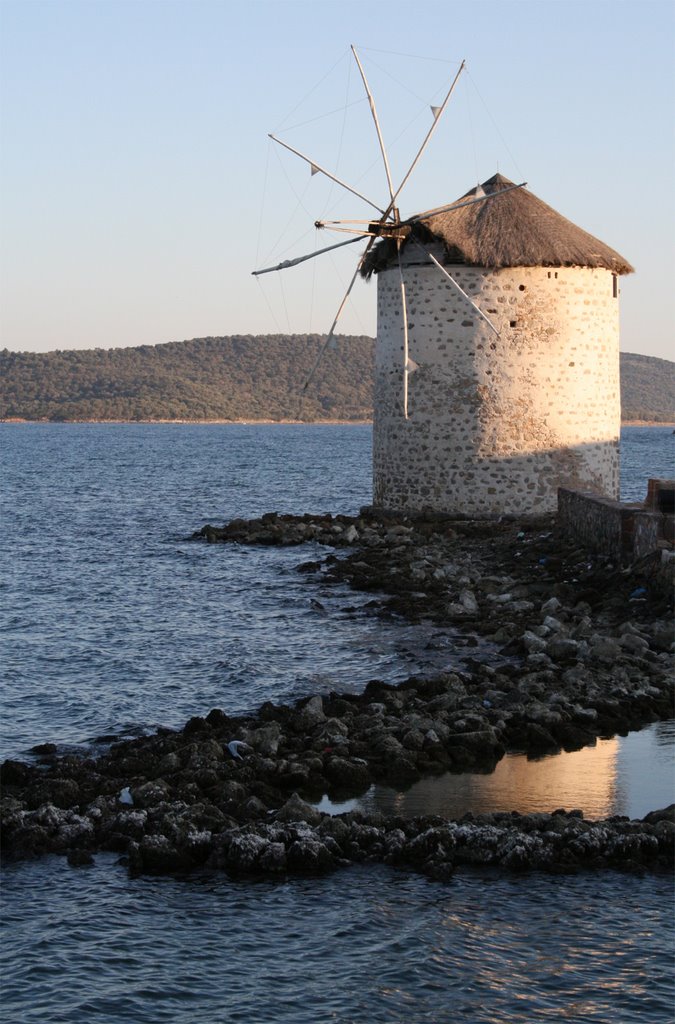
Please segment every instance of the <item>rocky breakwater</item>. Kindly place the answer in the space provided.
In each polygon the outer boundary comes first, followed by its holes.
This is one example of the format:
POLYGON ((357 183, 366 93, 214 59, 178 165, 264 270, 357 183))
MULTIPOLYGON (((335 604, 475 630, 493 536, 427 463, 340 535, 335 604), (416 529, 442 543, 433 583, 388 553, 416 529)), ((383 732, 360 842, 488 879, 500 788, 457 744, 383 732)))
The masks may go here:
POLYGON ((372 606, 382 614, 398 614, 411 621, 430 620, 454 630, 459 644, 476 644, 478 637, 492 642, 501 657, 488 664, 466 659, 460 687, 468 680, 471 693, 463 693, 455 707, 448 692, 438 696, 447 703, 436 734, 445 745, 452 736, 461 748, 471 747, 482 761, 490 759, 495 744, 534 754, 577 748, 599 736, 608 736, 673 716, 673 655, 675 636, 672 613, 672 592, 662 591, 657 564, 647 559, 627 569, 560 536, 554 519, 524 522, 458 522, 436 518, 414 520, 366 512, 358 517, 268 515, 253 521, 236 520, 222 528, 206 527, 196 536, 213 543, 303 544, 309 542, 343 551, 300 564, 299 570, 373 594, 372 606))
POLYGON ((243 874, 321 873, 356 861, 401 865, 444 879, 461 865, 483 865, 512 870, 566 871, 609 866, 632 870, 661 869, 672 863, 675 835, 673 807, 634 822, 619 816, 600 822, 586 822, 579 813, 466 815, 460 822, 427 817, 410 820, 354 812, 332 818, 313 806, 325 792, 335 800, 360 795, 375 781, 404 786, 424 776, 449 771, 489 771, 508 749, 536 754, 577 748, 604 736, 672 716, 672 623, 664 595, 651 588, 648 565, 626 571, 562 543, 553 522, 485 524, 406 521, 365 514, 359 517, 267 517, 200 532, 209 542, 315 544, 315 559, 298 568, 372 592, 382 613, 431 618, 452 627, 467 644, 480 635, 500 646, 501 656, 488 664, 467 656, 463 670, 392 685, 372 680, 362 694, 317 695, 290 706, 267 703, 253 716, 230 716, 220 708, 190 720, 182 730, 113 743, 95 755, 62 754, 49 744, 35 749, 35 762, 6 761, 1 768, 4 850, 15 859, 61 852, 75 865, 89 863, 97 851, 118 851, 135 872, 175 872, 207 867, 243 874))
POLYGON ((458 822, 430 816, 412 819, 354 812, 332 817, 311 803, 326 791, 335 798, 363 792, 375 779, 404 782, 427 772, 493 762, 504 750, 497 729, 484 718, 471 722, 471 709, 478 695, 470 677, 450 676, 422 683, 412 681, 397 689, 371 683, 363 696, 312 697, 291 707, 265 704, 257 716, 230 718, 220 709, 190 720, 181 731, 162 730, 154 736, 114 743, 94 759, 41 748, 36 764, 8 760, 1 766, 3 827, 2 842, 6 858, 23 859, 53 853, 65 855, 73 866, 89 865, 98 851, 118 852, 134 873, 175 873, 207 868, 243 875, 321 874, 354 863, 382 863, 420 871, 442 880, 464 865, 556 872, 609 867, 627 870, 663 870, 671 863, 675 846, 675 807, 653 813, 638 822, 622 817, 587 822, 578 811, 557 810, 550 814, 501 813, 465 816, 458 822))

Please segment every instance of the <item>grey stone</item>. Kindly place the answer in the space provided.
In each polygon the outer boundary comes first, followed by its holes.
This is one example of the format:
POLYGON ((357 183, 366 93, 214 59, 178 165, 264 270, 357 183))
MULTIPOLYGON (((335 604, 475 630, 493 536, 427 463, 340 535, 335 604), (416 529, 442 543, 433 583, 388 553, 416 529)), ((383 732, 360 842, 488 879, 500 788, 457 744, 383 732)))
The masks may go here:
POLYGON ((297 721, 300 728, 306 731, 310 731, 315 728, 318 724, 325 721, 326 717, 323 708, 323 701, 321 696, 317 695, 310 699, 300 711, 297 717, 297 721))
POLYGON ((317 825, 321 822, 322 816, 321 812, 315 807, 301 799, 297 793, 293 793, 283 806, 274 814, 274 821, 293 822, 306 822, 312 825, 317 825))

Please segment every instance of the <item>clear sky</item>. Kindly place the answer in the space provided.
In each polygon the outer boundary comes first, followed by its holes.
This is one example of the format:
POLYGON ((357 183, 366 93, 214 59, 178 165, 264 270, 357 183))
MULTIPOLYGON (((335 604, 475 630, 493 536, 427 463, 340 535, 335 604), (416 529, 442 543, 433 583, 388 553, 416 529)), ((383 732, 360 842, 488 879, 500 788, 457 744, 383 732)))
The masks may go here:
MULTIPOLYGON (((275 0, 0 0, 2 347, 27 351, 154 344, 212 335, 326 332, 358 258, 360 243, 297 268, 255 279, 250 271, 346 238, 313 229, 317 217, 367 218, 372 211, 267 139, 270 130, 380 203, 388 195, 376 140, 349 45, 357 46, 378 105, 396 179, 401 177, 431 122, 428 103, 438 103, 463 57, 468 65, 428 150, 400 200, 402 216, 448 202, 499 170, 625 256, 637 273, 622 279, 622 350, 675 359, 673 290, 675 157, 675 3, 658 0, 441 0, 275 0)), ((375 333, 376 287, 359 282, 339 327, 340 333, 375 333)))

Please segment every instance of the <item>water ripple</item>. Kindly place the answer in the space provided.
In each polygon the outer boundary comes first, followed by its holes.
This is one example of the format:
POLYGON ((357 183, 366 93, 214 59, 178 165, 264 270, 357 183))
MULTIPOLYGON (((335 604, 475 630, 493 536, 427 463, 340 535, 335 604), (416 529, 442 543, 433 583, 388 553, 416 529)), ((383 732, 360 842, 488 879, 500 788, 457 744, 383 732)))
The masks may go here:
POLYGON ((206 874, 187 882, 169 879, 129 879, 110 857, 100 857, 94 868, 75 872, 57 859, 5 869, 4 886, 10 908, 0 960, 8 967, 2 1007, 7 1019, 29 1024, 112 1024, 121 1021, 211 1023, 215 1020, 313 1024, 318 1021, 371 1022, 540 1022, 571 1019, 575 1024, 643 1021, 664 1024, 671 1012, 672 888, 666 879, 616 876, 506 879, 487 875, 462 875, 445 887, 383 868, 350 870, 326 879, 244 885, 206 874), (185 935, 199 956, 186 956, 185 935))

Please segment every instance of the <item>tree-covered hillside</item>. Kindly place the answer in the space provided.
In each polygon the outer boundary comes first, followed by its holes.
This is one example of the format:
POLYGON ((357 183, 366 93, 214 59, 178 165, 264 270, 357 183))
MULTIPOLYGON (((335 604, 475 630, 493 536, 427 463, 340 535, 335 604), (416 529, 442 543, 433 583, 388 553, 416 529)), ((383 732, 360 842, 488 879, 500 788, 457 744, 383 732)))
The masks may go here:
MULTIPOLYGON (((366 336, 337 338, 334 348, 326 351, 307 390, 302 391, 326 339, 318 335, 214 337, 154 346, 101 350, 72 350, 41 354, 0 352, 0 419, 57 420, 199 420, 368 419, 372 414, 374 341, 366 336)), ((622 413, 624 420, 675 421, 675 362, 639 355, 621 354, 622 413)))
POLYGON ((153 346, 104 350, 74 350, 40 354, 0 352, 0 418, 64 420, 114 420, 361 419, 370 417, 372 409, 373 341, 366 337, 338 337, 333 350, 327 349, 306 392, 302 391, 326 339, 313 335, 208 338, 153 346))
POLYGON ((628 353, 621 353, 621 375, 622 419, 627 420, 642 420, 650 422, 675 422, 675 362, 658 358, 628 353))

